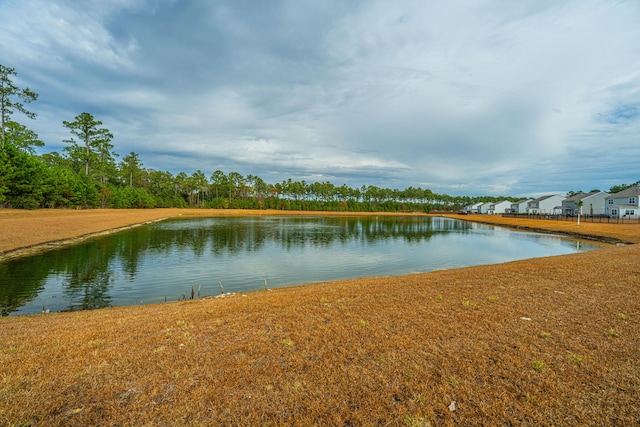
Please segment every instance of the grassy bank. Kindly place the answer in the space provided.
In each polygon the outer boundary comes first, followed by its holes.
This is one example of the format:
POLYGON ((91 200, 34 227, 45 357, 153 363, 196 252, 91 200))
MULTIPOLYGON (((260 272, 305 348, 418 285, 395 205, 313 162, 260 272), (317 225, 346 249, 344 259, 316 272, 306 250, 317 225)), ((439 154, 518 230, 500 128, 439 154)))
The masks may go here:
MULTIPOLYGON (((393 425, 416 426, 477 425, 638 425, 640 389, 640 245, 612 246, 585 253, 398 277, 351 280, 150 306, 114 308, 84 312, 2 318, 0 324, 0 425, 393 425)), ((622 233, 630 242, 640 237, 640 227, 622 233)), ((619 235, 619 228, 607 232, 619 235)))

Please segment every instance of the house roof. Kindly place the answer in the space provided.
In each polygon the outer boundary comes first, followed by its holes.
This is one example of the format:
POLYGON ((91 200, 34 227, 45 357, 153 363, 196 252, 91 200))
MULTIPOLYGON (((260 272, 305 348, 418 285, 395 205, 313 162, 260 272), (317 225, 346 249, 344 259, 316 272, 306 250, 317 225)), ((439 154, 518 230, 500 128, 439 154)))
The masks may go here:
POLYGON ((565 201, 576 202, 596 194, 600 193, 600 191, 591 191, 593 192, 585 193, 581 193, 575 194, 575 195, 565 199, 565 201))
POLYGON ((634 186, 617 193, 612 193, 604 199, 619 198, 634 197, 638 197, 640 194, 640 187, 638 186, 634 186))
POLYGON ((562 197, 558 195, 553 194, 551 195, 546 195, 536 199, 530 201, 533 202, 539 202, 548 199, 552 197, 562 197))
POLYGON ((524 199, 514 202, 510 203, 513 205, 518 205, 530 202, 533 199, 524 199))

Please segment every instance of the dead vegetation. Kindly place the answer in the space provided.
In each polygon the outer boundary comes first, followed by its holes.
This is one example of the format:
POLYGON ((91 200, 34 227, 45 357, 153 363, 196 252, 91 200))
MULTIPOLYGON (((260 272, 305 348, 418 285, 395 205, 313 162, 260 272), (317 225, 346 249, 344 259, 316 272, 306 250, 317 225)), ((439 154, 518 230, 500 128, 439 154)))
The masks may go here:
POLYGON ((30 426, 139 425, 394 425, 401 426, 496 425, 629 426, 638 424, 640 388, 640 245, 612 246, 585 253, 407 276, 344 281, 147 306, 4 318, 0 320, 0 425, 30 426))

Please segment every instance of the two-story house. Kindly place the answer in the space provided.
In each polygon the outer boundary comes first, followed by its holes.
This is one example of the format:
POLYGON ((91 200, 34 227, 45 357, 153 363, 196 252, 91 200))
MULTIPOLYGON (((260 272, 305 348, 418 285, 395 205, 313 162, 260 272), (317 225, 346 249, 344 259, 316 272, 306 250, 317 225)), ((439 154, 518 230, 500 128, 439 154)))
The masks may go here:
POLYGON ((566 215, 576 215, 580 213, 584 215, 605 215, 605 198, 610 194, 600 191, 594 191, 587 193, 580 193, 565 199, 562 203, 562 213, 566 215), (583 202, 580 210, 580 202, 583 202))
POLYGON ((634 186, 622 191, 608 195, 605 199, 605 214, 611 217, 622 218, 638 218, 640 215, 640 186, 634 186))
POLYGON ((511 201, 502 201, 490 204, 489 208, 487 212, 489 214, 502 214, 506 212, 510 209, 511 205, 511 201))
POLYGON ((487 214, 492 204, 492 203, 489 202, 481 204, 478 208, 478 213, 481 214, 487 214))
POLYGON ((525 199, 517 201, 511 204, 509 211, 509 213, 527 213, 526 209, 528 205, 528 203, 533 200, 531 199, 525 199))
POLYGON ((546 195, 528 202, 526 210, 527 214, 556 214, 561 213, 561 204, 564 199, 561 195, 546 195))
POLYGON ((479 207, 484 203, 480 202, 472 205, 465 206, 463 209, 464 212, 468 214, 477 214, 478 212, 479 207))

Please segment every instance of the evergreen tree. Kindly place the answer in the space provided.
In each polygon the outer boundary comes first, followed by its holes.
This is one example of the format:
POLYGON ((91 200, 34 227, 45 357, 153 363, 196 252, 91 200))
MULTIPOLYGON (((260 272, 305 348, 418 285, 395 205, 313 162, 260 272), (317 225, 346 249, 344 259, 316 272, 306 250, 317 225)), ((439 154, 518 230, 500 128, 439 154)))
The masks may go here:
MULTIPOLYGON (((89 171, 91 163, 99 163, 105 170, 110 160, 113 164, 113 157, 110 150, 114 147, 109 143, 114 136, 105 128, 100 128, 103 122, 95 120, 93 116, 86 111, 75 117, 74 122, 63 121, 63 125, 68 128, 73 135, 79 138, 79 142, 72 138, 62 141, 72 145, 65 148, 70 157, 75 161, 83 164, 85 175, 89 176, 89 171)), ((100 173, 105 173, 103 169, 100 173)), ((98 177, 102 180, 102 176, 98 177)))
POLYGON ((1 115, 0 132, 1 136, 0 140, 0 149, 4 149, 5 145, 7 127, 11 119, 11 115, 16 111, 20 112, 32 119, 36 117, 35 113, 28 111, 24 106, 25 103, 29 103, 36 100, 39 95, 27 88, 22 89, 15 85, 12 80, 12 76, 18 76, 13 68, 6 67, 0 64, 0 117, 1 115))
POLYGON ((36 154, 34 147, 43 147, 45 144, 39 139, 37 134, 23 125, 14 121, 7 121, 5 124, 6 127, 5 132, 5 143, 12 145, 17 148, 32 155, 36 154))

